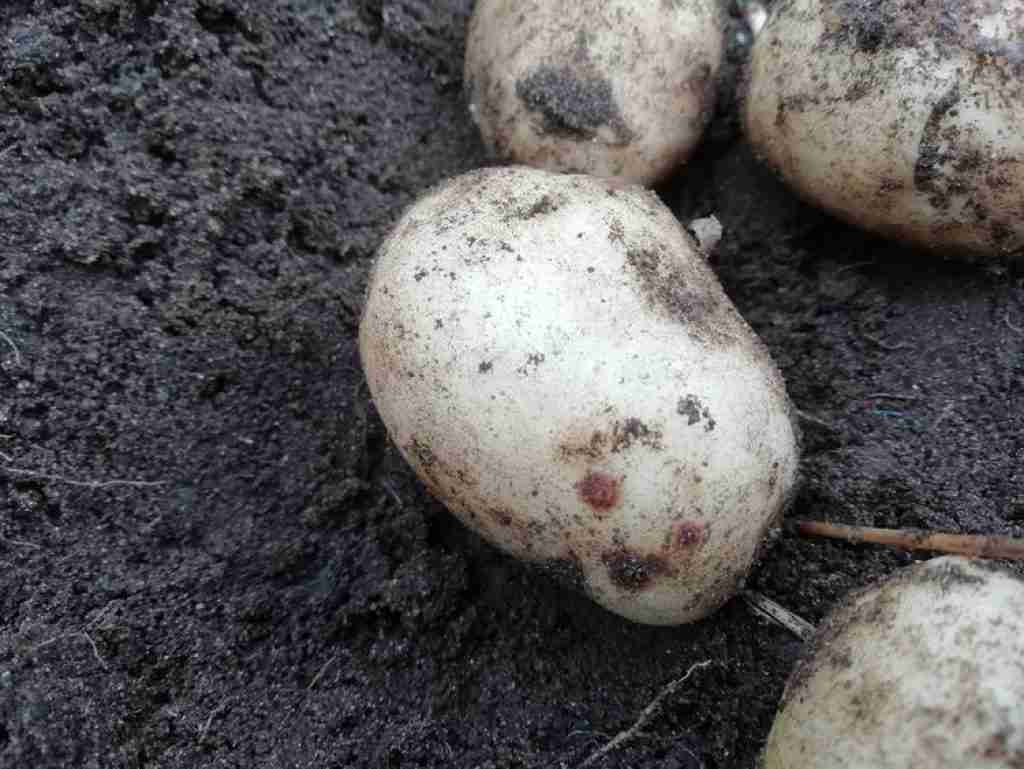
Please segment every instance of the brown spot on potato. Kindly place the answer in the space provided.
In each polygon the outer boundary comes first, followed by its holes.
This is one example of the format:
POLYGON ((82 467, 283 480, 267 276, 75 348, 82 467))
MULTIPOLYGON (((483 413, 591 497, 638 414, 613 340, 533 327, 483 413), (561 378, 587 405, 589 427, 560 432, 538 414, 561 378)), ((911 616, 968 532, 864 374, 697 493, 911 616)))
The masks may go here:
POLYGON ((608 571, 609 578, 614 585, 629 592, 638 592, 650 586, 657 577, 670 573, 670 569, 664 558, 658 555, 640 554, 623 547, 605 551, 602 555, 602 560, 608 571))
POLYGON ((578 457, 583 457, 589 459, 599 459, 603 457, 607 448, 608 438, 602 431, 595 431, 586 438, 581 440, 573 438, 568 439, 559 444, 559 453, 562 461, 569 461, 578 457))
POLYGON ((618 453, 631 448, 635 443, 655 450, 664 450, 661 440, 663 435, 661 431, 650 427, 637 418, 628 418, 620 422, 615 423, 612 430, 610 452, 618 453))
POLYGON ((705 525, 696 521, 685 520, 675 523, 672 527, 670 541, 674 550, 685 550, 694 549, 704 544, 707 534, 705 525))
POLYGON ((575 485, 580 499, 584 502, 598 514, 606 513, 619 504, 621 496, 619 480, 608 474, 591 470, 581 481, 575 485))

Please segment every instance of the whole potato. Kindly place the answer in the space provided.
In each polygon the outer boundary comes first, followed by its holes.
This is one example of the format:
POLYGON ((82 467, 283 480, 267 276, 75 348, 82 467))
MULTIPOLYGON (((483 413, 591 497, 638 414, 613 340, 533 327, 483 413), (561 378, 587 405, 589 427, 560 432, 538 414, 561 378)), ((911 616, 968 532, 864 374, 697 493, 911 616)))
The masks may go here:
POLYGON ((847 220, 885 236, 949 253, 1000 259, 1019 256, 1024 248, 1024 133, 1019 129, 1024 119, 1024 0, 779 0, 752 50, 745 110, 746 131, 753 146, 803 197, 847 220))
POLYGON ((623 0, 479 0, 470 21, 465 62, 465 81, 471 112, 490 151, 501 158, 557 171, 573 171, 649 184, 666 177, 690 156, 714 110, 715 82, 724 47, 722 14, 716 0, 680 0, 640 3, 623 0))
POLYGON ((378 252, 360 328, 360 347, 367 381, 389 435, 434 495, 484 537, 510 553, 572 575, 598 603, 637 622, 678 624, 702 617, 726 601, 743 582, 766 529, 776 520, 793 487, 798 460, 791 409, 782 380, 763 345, 732 306, 690 237, 656 196, 637 187, 622 189, 594 177, 558 175, 521 166, 472 172, 431 191, 406 213, 378 252))
POLYGON ((855 594, 822 625, 811 647, 792 675, 763 756, 763 769, 1017 769, 1024 765, 1024 583, 990 564, 945 556, 901 571, 896 577, 855 594))

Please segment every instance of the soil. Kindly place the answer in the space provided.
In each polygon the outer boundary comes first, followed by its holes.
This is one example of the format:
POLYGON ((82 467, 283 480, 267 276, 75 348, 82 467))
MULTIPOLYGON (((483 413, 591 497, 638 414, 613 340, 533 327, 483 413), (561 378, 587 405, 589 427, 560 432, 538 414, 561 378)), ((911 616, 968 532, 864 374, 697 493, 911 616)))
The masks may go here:
MULTIPOLYGON (((575 767, 638 717, 664 687, 703 661, 636 736, 591 766, 748 769, 754 765, 802 642, 759 618, 739 598, 699 624, 670 629, 635 626, 486 545, 431 499, 388 441, 363 383, 355 340, 362 293, 375 248, 405 205, 432 183, 487 162, 462 98, 461 57, 470 0, 5 0, 0 12, 0 767, 143 767, 575 767)), ((1024 277, 1019 267, 986 268, 942 260, 864 235, 799 202, 751 157, 738 132, 734 82, 745 52, 735 18, 718 114, 698 156, 661 194, 683 219, 715 211, 726 230, 713 264, 731 298, 769 346, 804 417, 803 482, 790 516, 959 532, 1024 535, 1024 277)), ((910 562, 899 550, 802 539, 783 529, 768 545, 748 584, 814 623, 847 593, 910 562)))

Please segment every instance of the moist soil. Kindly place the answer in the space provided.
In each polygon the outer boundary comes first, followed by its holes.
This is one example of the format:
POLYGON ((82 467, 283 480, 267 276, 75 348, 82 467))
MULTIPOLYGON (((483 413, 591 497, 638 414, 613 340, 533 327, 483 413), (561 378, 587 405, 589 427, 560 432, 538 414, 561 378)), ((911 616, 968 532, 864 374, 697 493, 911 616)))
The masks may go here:
MULTIPOLYGON (((701 662, 640 731, 591 767, 752 768, 803 643, 736 600, 701 623, 669 629, 633 625, 480 541, 426 493, 389 441, 365 389, 355 341, 362 296, 375 249, 403 208, 430 184, 487 162, 462 98, 461 60, 471 0, 5 0, 0 12, 0 767, 144 767, 576 767, 632 723, 667 685, 701 662)), ((746 50, 735 18, 716 118, 694 162, 659 193, 682 219, 715 212, 726 229, 713 265, 734 302, 767 344, 785 376, 804 429, 803 480, 790 515, 855 524, 1018 535, 1024 534, 1024 279, 1019 268, 982 267, 938 259, 864 235, 800 202, 753 159, 739 134, 734 83, 746 50)), ((846 594, 910 562, 902 551, 800 538, 784 529, 771 539, 748 584, 813 623, 846 594)))

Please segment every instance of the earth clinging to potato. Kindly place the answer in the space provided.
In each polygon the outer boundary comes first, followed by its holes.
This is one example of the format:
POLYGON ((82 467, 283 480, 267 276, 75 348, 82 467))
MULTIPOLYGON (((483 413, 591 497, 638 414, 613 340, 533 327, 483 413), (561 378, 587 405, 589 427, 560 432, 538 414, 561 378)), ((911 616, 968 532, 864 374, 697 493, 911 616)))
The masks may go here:
POLYGON ((475 171, 444 183, 408 209, 378 253, 360 329, 360 348, 369 387, 390 436, 432 492, 466 524, 509 553, 572 575, 596 602, 630 619, 651 624, 676 624, 701 618, 731 598, 743 583, 765 534, 789 499, 798 472, 797 436, 784 384, 765 347, 732 306, 694 241, 653 193, 583 175, 559 175, 522 166, 475 171))

